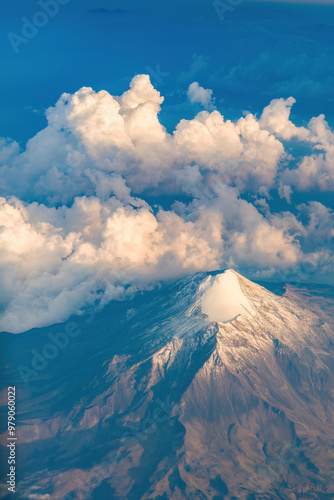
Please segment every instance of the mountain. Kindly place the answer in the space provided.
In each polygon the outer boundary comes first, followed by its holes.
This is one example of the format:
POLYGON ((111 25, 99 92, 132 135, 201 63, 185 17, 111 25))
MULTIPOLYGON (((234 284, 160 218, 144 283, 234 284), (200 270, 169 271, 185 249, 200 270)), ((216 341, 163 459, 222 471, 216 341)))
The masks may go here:
MULTIPOLYGON (((62 499, 181 499, 332 499, 334 495, 334 313, 333 288, 287 286, 283 294, 278 295, 228 269, 224 272, 197 274, 138 296, 130 301, 114 302, 98 313, 90 311, 63 324, 35 330, 19 335, 2 333, 8 362, 3 368, 1 394, 6 396, 6 385, 15 385, 17 390, 17 444, 18 498, 35 500, 62 499)), ((6 470, 7 449, 1 445, 2 470, 6 470)), ((6 444, 6 422, 2 430, 2 445, 6 444)), ((3 487, 1 498, 11 498, 3 487)))

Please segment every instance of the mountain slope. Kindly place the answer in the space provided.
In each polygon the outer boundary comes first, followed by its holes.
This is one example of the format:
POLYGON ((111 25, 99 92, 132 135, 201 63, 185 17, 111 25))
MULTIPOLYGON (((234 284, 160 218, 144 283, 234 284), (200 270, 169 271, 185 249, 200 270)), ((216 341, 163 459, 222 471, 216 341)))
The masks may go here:
POLYGON ((6 334, 12 360, 5 369, 4 379, 19 386, 19 464, 21 471, 18 497, 34 499, 59 498, 134 499, 173 498, 280 499, 333 498, 334 434, 334 380, 333 318, 313 303, 308 307, 309 297, 292 287, 281 297, 229 270, 223 273, 201 273, 137 298, 128 303, 114 303, 95 316, 73 319, 80 334, 70 337, 67 345, 41 370, 23 380, 18 374, 17 366, 31 367, 34 353, 48 352, 45 347, 57 332, 71 332, 75 328, 58 325, 17 336, 6 334))

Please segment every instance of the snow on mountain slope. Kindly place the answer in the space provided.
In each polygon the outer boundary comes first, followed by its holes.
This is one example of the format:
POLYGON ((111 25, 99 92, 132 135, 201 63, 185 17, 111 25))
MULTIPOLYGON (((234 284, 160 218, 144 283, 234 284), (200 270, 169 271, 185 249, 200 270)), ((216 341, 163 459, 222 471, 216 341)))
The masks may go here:
POLYGON ((211 322, 221 322, 225 323, 235 319, 238 315, 247 316, 253 315, 255 312, 250 303, 242 292, 237 273, 231 270, 228 270, 222 274, 215 277, 209 277, 204 285, 209 286, 202 298, 202 312, 207 315, 211 322))
MULTIPOLYGON (((228 486, 229 491, 238 492, 239 498, 247 498, 251 491, 259 494, 259 498, 330 498, 334 492, 332 467, 334 454, 334 418, 333 325, 327 324, 296 302, 273 294, 235 273, 244 297, 243 301, 252 304, 252 313, 241 314, 232 321, 218 323, 215 348, 210 357, 198 372, 181 400, 182 414, 180 420, 186 428, 184 451, 187 458, 182 460, 184 479, 189 475, 188 470, 196 470, 196 489, 209 491, 210 480, 198 471, 205 470, 216 471, 217 475, 224 469, 224 481, 228 486), (291 451, 297 450, 292 462, 298 471, 290 471, 290 459, 283 459, 277 451, 280 441, 291 451), (321 471, 321 479, 318 484, 314 471, 321 471), (240 476, 246 472, 247 482, 240 481, 240 476), (304 455, 305 448, 313 451, 304 455), (262 466, 261 475, 257 472, 262 466)), ((219 314, 219 299, 215 305, 219 314)))
MULTIPOLYGON (((200 273, 141 296, 132 302, 111 304, 86 326, 78 320, 84 333, 26 385, 17 379, 20 390, 19 455, 25 473, 20 480, 18 498, 85 499, 226 499, 333 499, 334 429, 334 350, 333 316, 324 311, 317 313, 318 304, 308 308, 309 297, 290 287, 284 296, 278 296, 229 269, 223 273, 200 273)), ((20 336, 22 354, 6 367, 4 381, 13 380, 17 364, 29 364, 31 349, 42 352, 47 332, 45 328, 20 336)), ((17 336, 8 336, 11 352, 18 353, 17 336)))

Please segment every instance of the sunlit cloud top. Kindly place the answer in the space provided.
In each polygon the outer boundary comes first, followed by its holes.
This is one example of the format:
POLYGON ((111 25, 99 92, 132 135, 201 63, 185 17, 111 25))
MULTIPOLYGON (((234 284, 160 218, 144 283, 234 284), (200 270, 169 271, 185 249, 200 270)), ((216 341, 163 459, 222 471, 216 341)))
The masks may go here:
MULTIPOLYGON (((295 98, 272 100, 259 116, 247 113, 234 121, 226 120, 220 111, 203 109, 192 120, 181 119, 172 133, 168 133, 158 119, 164 99, 152 84, 148 75, 138 75, 132 81, 129 89, 119 96, 85 87, 72 94, 63 94, 55 105, 46 111, 47 127, 30 139, 24 149, 11 139, 0 139, 1 178, 0 219, 1 329, 16 332, 61 321, 91 305, 101 307, 111 299, 125 297, 158 282, 198 271, 232 267, 252 276, 280 280, 293 279, 325 281, 333 277, 334 256, 332 249, 334 230, 334 213, 314 198, 312 193, 334 191, 334 135, 323 115, 313 118, 307 126, 296 126, 289 117, 295 98), (309 202, 294 205, 294 197, 304 192, 309 202)), ((190 87, 189 99, 204 107, 213 102, 214 95, 198 83, 190 87)))

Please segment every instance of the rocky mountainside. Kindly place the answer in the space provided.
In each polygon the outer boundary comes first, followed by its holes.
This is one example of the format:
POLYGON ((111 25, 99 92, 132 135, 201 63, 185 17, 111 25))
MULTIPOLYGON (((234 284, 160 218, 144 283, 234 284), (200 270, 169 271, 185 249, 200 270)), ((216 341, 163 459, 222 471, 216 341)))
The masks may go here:
MULTIPOLYGON (((249 499, 332 499, 334 495, 334 345, 333 297, 327 293, 324 299, 319 290, 288 286, 284 295, 277 295, 230 270, 220 273, 200 273, 154 291, 145 293, 130 301, 113 303, 97 314, 90 312, 65 324, 35 330, 19 335, 4 334, 8 363, 3 369, 2 395, 7 385, 16 385, 18 396, 18 498, 35 500, 60 499, 249 499)), ((1 446, 1 458, 4 465, 8 450, 1 446)), ((7 436, 2 428, 2 445, 7 436)), ((2 499, 8 495, 3 487, 2 499)))

